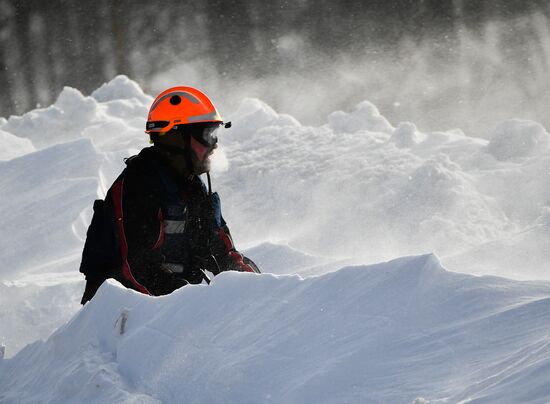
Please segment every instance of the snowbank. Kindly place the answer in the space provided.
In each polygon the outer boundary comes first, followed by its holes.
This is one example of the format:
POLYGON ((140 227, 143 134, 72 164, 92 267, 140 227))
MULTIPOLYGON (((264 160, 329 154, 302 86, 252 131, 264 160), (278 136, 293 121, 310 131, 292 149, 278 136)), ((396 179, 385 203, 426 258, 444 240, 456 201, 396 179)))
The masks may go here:
POLYGON ((433 255, 406 258, 371 266, 348 267, 319 277, 278 276, 235 273, 223 273, 209 286, 188 286, 164 297, 153 298, 130 291, 113 282, 102 286, 96 297, 46 341, 30 345, 13 358, 0 362, 0 402, 143 402, 314 403, 411 402, 420 396, 429 400, 446 399, 450 402, 473 399, 495 402, 549 401, 550 397, 546 369, 550 364, 550 351, 546 336, 550 320, 550 284, 523 283, 496 278, 479 278, 445 271, 433 255))
POLYGON ((5 345, 5 357, 11 357, 27 345, 45 338, 70 319, 79 309, 84 283, 82 276, 74 270, 80 264, 76 256, 74 259, 63 262, 58 261, 41 267, 42 273, 35 275, 27 275, 15 281, 0 282, 0 345, 5 345), (62 274, 51 271, 64 271, 62 274))
POLYGON ((122 150, 126 148, 139 149, 147 144, 146 139, 143 133, 149 105, 154 101, 150 96, 145 95, 136 83, 123 76, 119 76, 110 82, 103 85, 90 96, 84 96, 79 90, 69 87, 65 87, 54 104, 46 108, 33 110, 21 116, 11 116, 0 128, 4 131, 25 139, 31 140, 33 145, 38 148, 44 148, 60 143, 72 141, 85 137, 102 146, 102 151, 122 150))
MULTIPOLYGON (((532 228, 544 214, 550 199, 550 183, 547 179, 550 168, 550 152, 543 146, 546 133, 538 124, 513 121, 501 123, 492 141, 466 136, 461 130, 421 133, 413 123, 403 123, 394 128, 380 114, 371 103, 361 103, 352 113, 336 112, 329 117, 329 123, 321 127, 276 123, 282 118, 259 101, 248 100, 245 110, 254 112, 252 121, 240 110, 232 120, 237 123, 221 141, 231 167, 227 174, 215 179, 223 198, 227 218, 240 218, 231 226, 237 239, 250 243, 257 239, 280 240, 315 255, 354 256, 368 262, 435 250, 453 270, 471 271, 457 259, 446 259, 498 240, 506 240, 532 228), (497 149, 516 150, 521 139, 526 138, 526 152, 516 151, 523 159, 499 159, 497 149)), ((489 251, 473 272, 505 274, 522 278, 547 278, 548 274, 542 267, 533 265, 523 268, 508 264, 489 251)), ((550 240, 541 238, 534 248, 539 251, 541 261, 549 257, 543 248, 550 240)))
POLYGON ((523 120, 513 119, 502 123, 495 128, 488 147, 489 152, 498 160, 507 160, 515 158, 532 157, 542 155, 548 152, 550 147, 550 134, 547 133, 543 126, 535 122, 523 120))
POLYGON ((2 147, 0 150, 0 160, 9 160, 18 156, 33 152, 35 150, 33 146, 31 141, 27 139, 17 137, 9 133, 0 130, 0 140, 2 147))
POLYGON ((97 178, 101 159, 88 139, 82 139, 74 142, 65 143, 0 163, 0 194, 8 196, 0 199, 0 228, 2 228, 2 249, 0 253, 0 280, 19 276, 37 266, 45 265, 54 260, 62 259, 81 248, 81 242, 71 230, 73 224, 96 197, 98 182, 97 178))
MULTIPOLYGON (((215 154, 213 184, 222 196, 224 212, 238 247, 247 246, 251 257, 259 262, 265 272, 308 275, 322 274, 350 263, 371 263, 405 255, 435 251, 449 270, 481 274, 498 274, 521 279, 548 278, 549 248, 550 155, 547 132, 537 123, 515 120, 499 124, 490 141, 468 136, 458 129, 424 133, 412 123, 390 124, 375 106, 365 100, 352 112, 334 111, 320 127, 307 126, 255 99, 246 99, 231 117, 233 128, 220 132, 220 147, 215 154)), ((0 260, 0 343, 7 345, 7 357, 13 356, 25 344, 47 336, 76 312, 83 278, 76 272, 94 198, 101 197, 124 166, 123 159, 149 145, 143 129, 152 98, 126 77, 121 75, 86 97, 76 89, 65 88, 54 105, 0 121, 0 137, 4 144, 0 156, 0 223, 1 233, 0 260), (61 299, 47 300, 53 293, 61 299)))
POLYGON ((357 105, 354 111, 350 113, 347 113, 343 111, 338 111, 331 113, 328 117, 328 126, 337 133, 354 133, 360 131, 382 132, 391 134, 394 129, 386 119, 386 118, 382 116, 376 107, 371 103, 367 101, 363 101, 357 105))

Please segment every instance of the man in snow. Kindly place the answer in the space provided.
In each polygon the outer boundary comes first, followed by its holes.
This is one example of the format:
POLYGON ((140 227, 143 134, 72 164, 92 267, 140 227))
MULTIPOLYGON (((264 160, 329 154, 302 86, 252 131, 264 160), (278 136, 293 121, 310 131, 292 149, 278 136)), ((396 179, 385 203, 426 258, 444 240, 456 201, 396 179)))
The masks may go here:
POLYGON ((167 294, 189 283, 194 284, 209 280, 205 270, 215 275, 228 270, 259 272, 254 263, 236 251, 226 224, 221 214, 219 196, 210 189, 210 158, 217 146, 216 129, 226 127, 211 100, 199 90, 189 87, 173 87, 161 93, 154 101, 149 111, 146 129, 154 146, 143 149, 138 155, 127 159, 125 169, 109 190, 105 199, 94 202, 94 215, 88 231, 80 269, 86 276, 87 282, 82 303, 90 300, 105 279, 114 278, 125 286, 150 295, 167 294), (208 177, 208 191, 199 176, 205 173, 208 177))

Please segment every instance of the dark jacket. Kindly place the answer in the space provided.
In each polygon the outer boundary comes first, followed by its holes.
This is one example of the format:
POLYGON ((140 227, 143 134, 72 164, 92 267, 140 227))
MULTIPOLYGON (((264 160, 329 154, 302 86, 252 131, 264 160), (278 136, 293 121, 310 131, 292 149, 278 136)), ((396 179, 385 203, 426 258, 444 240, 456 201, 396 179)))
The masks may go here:
POLYGON ((142 150, 140 154, 127 160, 127 167, 112 185, 104 201, 99 201, 101 206, 94 206, 94 216, 88 232, 80 269, 88 280, 82 303, 91 298, 104 279, 113 278, 128 287, 147 294, 156 295, 167 294, 188 283, 202 283, 205 269, 216 275, 221 271, 232 270, 254 272, 252 268, 243 262, 243 256, 236 251, 227 226, 221 214, 219 197, 217 193, 209 194, 200 178, 195 176, 191 180, 178 178, 153 146, 142 150))

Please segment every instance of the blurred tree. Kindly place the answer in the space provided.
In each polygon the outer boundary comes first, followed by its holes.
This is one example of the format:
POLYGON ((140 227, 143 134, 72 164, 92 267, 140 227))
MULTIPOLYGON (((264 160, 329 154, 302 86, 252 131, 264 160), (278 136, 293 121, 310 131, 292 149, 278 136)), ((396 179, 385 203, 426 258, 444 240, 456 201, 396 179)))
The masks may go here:
MULTIPOLYGON (((306 54, 323 54, 333 58, 343 55, 353 58, 357 54, 385 52, 398 58, 409 49, 436 42, 440 58, 452 58, 462 30, 474 31, 482 39, 487 21, 512 19, 526 13, 543 15, 546 22, 550 17, 550 6, 545 0, 395 0, 391 1, 331 0, 276 0, 264 3, 253 0, 208 0, 201 2, 170 0, 155 2, 144 0, 49 0, 0 0, 0 91, 9 95, 0 102, 0 116, 23 112, 40 103, 52 102, 64 85, 74 86, 86 92, 91 91, 116 74, 125 74, 145 84, 156 74, 168 70, 182 61, 209 60, 224 78, 261 77, 277 73, 283 68, 308 70, 318 59, 307 60, 306 54)), ((541 35, 542 29, 539 22, 537 30, 527 30, 516 38, 516 42, 541 35)))
MULTIPOLYGON (((15 11, 10 1, 6 0, 1 0, 0 3, 0 90, 2 94, 0 98, 0 111, 9 111, 13 109, 12 99, 16 97, 13 90, 13 80, 8 69, 8 61, 10 57, 9 47, 10 48, 9 39, 13 37, 13 15, 15 11)), ((14 47, 12 43, 10 47, 14 47)))
MULTIPOLYGON (((132 18, 142 18, 145 16, 134 15, 133 10, 133 2, 125 0, 110 1, 110 9, 105 12, 109 13, 112 54, 115 70, 117 74, 124 74, 130 76, 132 75, 132 68, 130 64, 130 40, 131 36, 129 30, 132 18)), ((136 2, 135 7, 140 8, 144 2, 136 2)))
MULTIPOLYGON (((264 51, 257 48, 259 40, 250 35, 254 28, 249 5, 246 0, 211 0, 204 3, 202 11, 204 15, 206 36, 210 53, 218 71, 222 74, 233 73, 238 73, 244 70, 254 69, 257 64, 256 51, 264 51)), ((265 31, 269 31, 268 26, 265 31)))
POLYGON ((38 1, 32 0, 26 1, 16 1, 13 3, 15 11, 14 15, 15 27, 15 38, 8 38, 8 40, 16 40, 10 45, 16 47, 20 51, 19 56, 18 71, 13 73, 20 75, 22 80, 18 82, 23 88, 16 93, 21 97, 21 107, 26 108, 31 108, 37 97, 35 78, 33 72, 33 61, 31 49, 33 49, 33 43, 31 42, 30 29, 31 13, 34 7, 37 6, 38 1))

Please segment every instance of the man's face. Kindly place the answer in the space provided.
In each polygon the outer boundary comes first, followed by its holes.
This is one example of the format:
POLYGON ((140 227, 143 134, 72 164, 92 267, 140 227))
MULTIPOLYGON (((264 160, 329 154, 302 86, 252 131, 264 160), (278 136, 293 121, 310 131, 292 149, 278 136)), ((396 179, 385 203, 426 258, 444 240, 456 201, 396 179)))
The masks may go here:
POLYGON ((193 174, 198 175, 202 174, 210 170, 211 164, 211 157, 214 151, 217 147, 217 143, 212 146, 209 146, 202 144, 192 137, 191 138, 192 160, 194 170, 193 174))
POLYGON ((204 124, 184 127, 185 131, 181 133, 166 134, 157 139, 157 143, 173 147, 182 151, 180 155, 173 155, 172 159, 172 163, 183 170, 187 169, 187 163, 185 159, 183 151, 188 147, 186 142, 189 142, 190 148, 190 154, 193 170, 191 174, 200 175, 210 170, 211 164, 211 157, 214 151, 217 147, 217 138, 215 134, 216 129, 220 126, 217 122, 213 124, 204 124))

